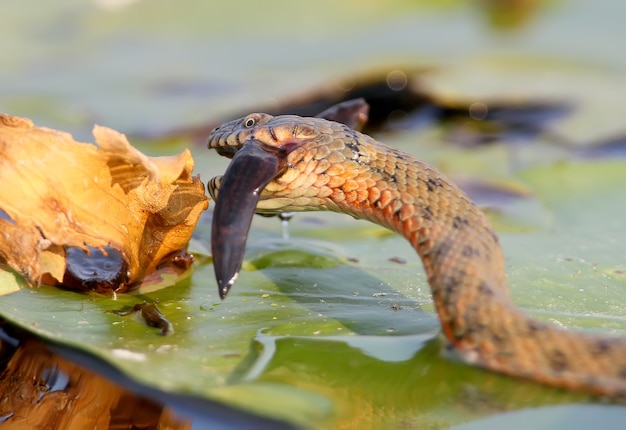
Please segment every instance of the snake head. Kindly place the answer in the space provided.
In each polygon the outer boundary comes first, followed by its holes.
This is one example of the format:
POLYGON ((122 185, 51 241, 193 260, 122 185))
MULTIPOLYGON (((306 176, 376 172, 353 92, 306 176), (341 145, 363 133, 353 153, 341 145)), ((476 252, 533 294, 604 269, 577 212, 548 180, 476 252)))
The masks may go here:
MULTIPOLYGON (((320 118, 305 118, 294 116, 273 116, 261 113, 252 113, 242 118, 228 122, 214 129, 209 136, 208 149, 214 149, 221 155, 232 159, 223 177, 212 178, 207 185, 208 192, 216 202, 213 215, 211 244, 215 274, 221 299, 225 297, 237 278, 243 259, 247 237, 254 213, 272 214, 294 210, 320 210, 323 206, 320 202, 325 196, 315 196, 316 189, 306 183, 315 176, 294 167, 315 166, 303 158, 308 151, 315 153, 311 146, 324 145, 317 154, 321 157, 328 154, 329 149, 324 146, 334 139, 329 131, 332 123, 320 118), (296 177, 304 180, 293 181, 296 177), (264 193, 267 185, 269 189, 264 193)), ((355 125, 362 123, 367 114, 367 105, 362 99, 335 106, 321 114, 329 119, 355 120, 355 125)))
POLYGON ((219 155, 232 159, 235 154, 244 144, 250 135, 252 130, 269 122, 273 117, 270 115, 262 113, 253 113, 246 116, 223 124, 213 129, 210 135, 207 145, 209 149, 215 149, 219 155))
MULTIPOLYGON (((232 158, 254 131, 258 130, 272 121, 276 117, 263 113, 252 113, 241 118, 227 122, 213 129, 208 140, 208 148, 216 150, 219 155, 232 158)), ((368 122, 369 112, 369 105, 362 97, 345 101, 334 105, 320 113, 315 117, 344 124, 355 130, 359 130, 368 122)), ((306 127, 295 127, 291 129, 292 137, 301 137, 312 134, 311 128, 306 127)), ((269 126, 268 130, 274 131, 274 135, 269 137, 275 140, 279 137, 275 135, 276 129, 269 126)), ((284 116, 286 117, 297 118, 292 116, 284 116)))
POLYGON ((223 177, 210 179, 208 187, 210 195, 217 201, 214 210, 212 224, 212 238, 211 243, 214 267, 220 297, 224 298, 235 281, 242 264, 248 232, 261 194, 266 185, 285 170, 288 155, 308 136, 314 131, 303 128, 275 129, 271 127, 272 115, 255 113, 225 124, 213 130, 209 138, 208 147, 216 149, 219 154, 232 159, 223 177), (218 190, 221 197, 217 198, 218 190))

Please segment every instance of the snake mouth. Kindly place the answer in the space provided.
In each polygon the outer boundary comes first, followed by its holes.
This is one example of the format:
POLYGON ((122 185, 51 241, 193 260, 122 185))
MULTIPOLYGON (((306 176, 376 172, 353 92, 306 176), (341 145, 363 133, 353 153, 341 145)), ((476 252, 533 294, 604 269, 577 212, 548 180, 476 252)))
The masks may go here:
POLYGON ((211 149, 215 149, 219 155, 227 158, 232 159, 237 152, 243 147, 243 141, 239 141, 239 135, 237 134, 233 142, 228 142, 228 136, 232 134, 232 128, 225 128, 217 127, 210 133, 208 148, 211 149))
POLYGON ((286 159, 286 154, 267 151, 262 142, 251 140, 241 147, 234 155, 222 178, 219 195, 213 212, 211 244, 214 268, 220 296, 223 300, 238 276, 242 264, 248 234, 254 213, 262 191, 267 184, 282 172, 286 159))
MULTIPOLYGON (((282 141, 280 146, 269 146, 254 138, 254 134, 250 130, 234 132, 234 124, 239 127, 241 120, 235 120, 213 130, 209 138, 208 149, 215 149, 219 155, 232 159, 221 179, 215 177, 209 181, 208 188, 211 195, 216 201, 212 222, 211 246, 215 273, 220 297, 224 299, 238 276, 243 260, 248 233, 261 193, 267 184, 285 171, 288 154, 307 140, 293 138, 282 141), (220 198, 215 199, 218 193, 220 198)), ((353 128, 360 128, 367 121, 369 106, 364 99, 356 99, 337 104, 322 112, 317 117, 343 123, 353 128)))

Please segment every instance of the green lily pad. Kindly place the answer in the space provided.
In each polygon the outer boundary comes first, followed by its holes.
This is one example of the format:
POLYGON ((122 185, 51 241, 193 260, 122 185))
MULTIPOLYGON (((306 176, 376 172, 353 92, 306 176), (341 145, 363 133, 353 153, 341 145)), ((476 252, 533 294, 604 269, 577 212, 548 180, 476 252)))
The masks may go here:
MULTIPOLYGON (((141 382, 169 390, 209 397, 298 423, 334 426, 355 419, 391 426, 399 422, 453 424, 489 415, 496 410, 578 401, 585 396, 560 392, 453 363, 439 356, 438 321, 433 313, 429 290, 417 257, 405 240, 374 225, 337 214, 298 214, 288 228, 293 239, 281 240, 281 225, 276 219, 255 218, 244 269, 227 300, 220 302, 210 263, 195 263, 188 277, 166 288, 111 297, 73 293, 47 287, 27 288, 5 295, 0 302, 1 316, 41 336, 86 350, 103 358, 141 382), (135 319, 112 312, 145 300, 155 303, 174 326, 174 334, 166 337, 135 319), (521 393, 532 393, 533 402, 521 401, 521 393), (393 256, 406 258, 406 264, 393 263, 393 256), (363 407, 369 411, 365 417, 357 417, 363 407)), ((530 190, 552 221, 530 232, 502 233, 513 299, 534 316, 567 326, 626 333, 626 309, 621 301, 626 283, 626 220, 620 215, 626 212, 623 184, 626 179, 626 163, 606 161, 550 164, 522 171, 516 179, 530 190)), ((5 271, 0 280, 5 285, 15 284, 15 277, 5 271)), ((198 233, 208 241, 207 223, 201 222, 198 233)))

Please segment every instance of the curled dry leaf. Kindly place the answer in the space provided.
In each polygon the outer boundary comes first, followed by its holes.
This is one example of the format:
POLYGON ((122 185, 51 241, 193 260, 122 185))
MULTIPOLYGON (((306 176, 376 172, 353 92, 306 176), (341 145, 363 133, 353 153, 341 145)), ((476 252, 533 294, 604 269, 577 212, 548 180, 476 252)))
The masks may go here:
POLYGON ((69 134, 36 126, 28 119, 0 115, 0 182, 2 186, 0 197, 0 257, 34 284, 63 282, 66 269, 66 250, 76 247, 87 251, 97 249, 105 252, 118 251, 123 260, 114 290, 122 290, 139 281, 170 256, 185 248, 200 215, 209 205, 199 176, 191 177, 194 164, 190 152, 186 150, 176 157, 148 157, 132 147, 124 135, 104 127, 96 126, 93 132, 98 146, 74 141, 69 134))

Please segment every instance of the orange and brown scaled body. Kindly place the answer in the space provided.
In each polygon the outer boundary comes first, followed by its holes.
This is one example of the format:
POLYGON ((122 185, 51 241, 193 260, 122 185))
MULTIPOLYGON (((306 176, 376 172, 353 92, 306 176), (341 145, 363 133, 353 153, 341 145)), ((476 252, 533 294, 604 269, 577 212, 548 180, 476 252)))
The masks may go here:
MULTIPOLYGON (((237 160, 236 152, 249 149, 276 160, 273 173, 257 185, 258 212, 327 210, 344 213, 382 225, 404 236, 412 245, 422 260, 443 332, 449 346, 464 362, 504 374, 532 380, 551 386, 583 391, 602 396, 626 397, 626 338, 600 336, 561 329, 532 318, 512 304, 506 283, 503 254, 496 235, 486 217, 461 190, 441 173, 410 155, 385 145, 342 124, 322 119, 291 116, 274 117, 264 114, 252 114, 214 129, 208 144, 222 155, 235 156, 230 169, 237 160)), ((227 170, 225 177, 212 179, 208 188, 215 197, 219 190, 218 207, 228 184, 242 182, 227 170)), ((235 279, 228 278, 224 294, 235 279)), ((236 205, 230 197, 225 204, 236 205)), ((259 165, 266 157, 261 155, 259 165)))

